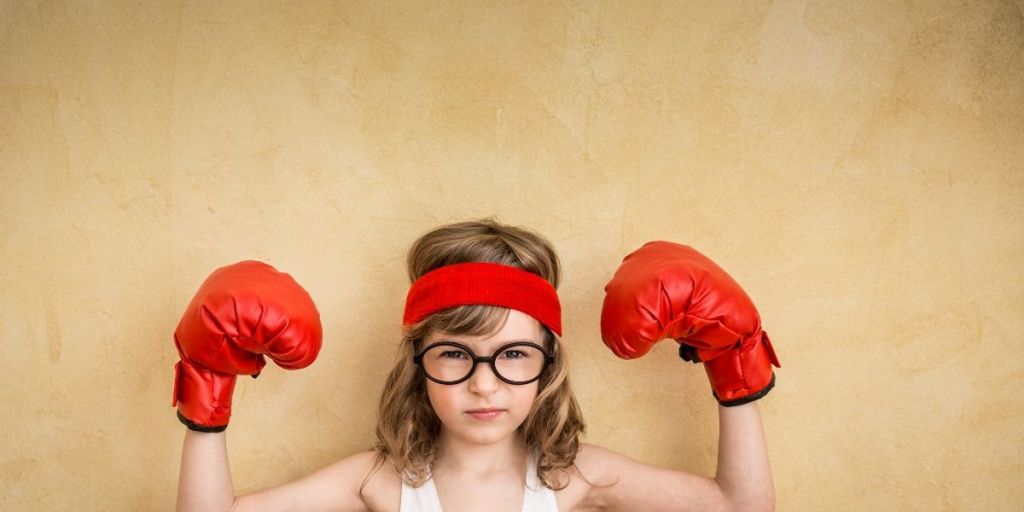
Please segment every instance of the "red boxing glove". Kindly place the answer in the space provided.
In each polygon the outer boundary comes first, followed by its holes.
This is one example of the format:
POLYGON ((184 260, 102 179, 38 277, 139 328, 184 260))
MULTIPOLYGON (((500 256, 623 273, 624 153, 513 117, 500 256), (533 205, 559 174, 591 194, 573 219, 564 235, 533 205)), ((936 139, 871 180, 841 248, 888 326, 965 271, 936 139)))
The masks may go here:
POLYGON ((232 396, 237 375, 251 375, 256 378, 266 363, 263 354, 269 355, 283 369, 299 369, 310 365, 318 355, 322 340, 322 328, 318 311, 309 294, 289 275, 259 261, 244 261, 217 269, 202 284, 183 315, 174 333, 174 342, 181 360, 176 364, 172 406, 178 406, 178 419, 192 430, 217 433, 226 429, 231 411, 232 396))
POLYGON ((602 339, 619 358, 632 359, 645 355, 657 341, 670 337, 680 344, 680 355, 684 360, 703 363, 713 389, 713 394, 722 406, 735 406, 759 399, 771 390, 775 382, 772 366, 781 367, 767 334, 763 331, 757 310, 742 288, 719 266, 691 247, 664 241, 652 241, 629 254, 606 286, 601 319, 602 339))

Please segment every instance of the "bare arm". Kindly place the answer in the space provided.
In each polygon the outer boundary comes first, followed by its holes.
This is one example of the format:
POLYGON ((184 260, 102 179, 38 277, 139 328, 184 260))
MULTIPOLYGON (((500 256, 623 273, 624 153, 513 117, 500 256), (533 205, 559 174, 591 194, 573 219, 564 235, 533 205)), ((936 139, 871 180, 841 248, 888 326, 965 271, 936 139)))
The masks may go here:
POLYGON ((225 432, 207 433, 186 429, 180 471, 176 510, 180 512, 191 511, 228 511, 232 508, 235 498, 228 462, 225 432))
POLYGON ((738 406, 726 407, 719 405, 719 426, 720 430, 718 464, 715 479, 731 504, 731 509, 739 511, 774 511, 775 497, 770 466, 757 401, 738 406))
POLYGON ((727 407, 719 406, 720 423, 719 456, 715 479, 646 464, 604 448, 584 442, 577 458, 577 466, 588 474, 595 475, 601 484, 590 489, 582 505, 593 510, 634 510, 659 511, 769 512, 775 509, 775 496, 762 426, 755 401, 741 406, 727 407))
POLYGON ((371 451, 358 453, 321 469, 295 481, 242 496, 235 496, 228 463, 225 432, 205 433, 187 430, 184 443, 176 508, 178 512, 195 511, 226 512, 255 510, 262 511, 290 510, 303 511, 321 511, 336 510, 364 512, 368 510, 360 493, 360 484, 375 465, 376 454, 371 451))

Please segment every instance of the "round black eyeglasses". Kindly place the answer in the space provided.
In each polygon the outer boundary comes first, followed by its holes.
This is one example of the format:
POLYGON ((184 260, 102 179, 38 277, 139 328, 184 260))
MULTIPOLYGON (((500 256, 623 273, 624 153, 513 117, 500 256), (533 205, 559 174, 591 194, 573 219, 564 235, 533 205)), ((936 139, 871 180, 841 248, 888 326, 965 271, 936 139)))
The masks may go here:
POLYGON ((475 372, 478 363, 489 363, 496 376, 504 382, 515 385, 528 384, 540 378, 545 368, 554 361, 554 354, 546 351, 539 345, 528 342, 515 342, 501 346, 491 357, 477 356, 468 346, 452 341, 444 341, 428 346, 413 357, 413 361, 423 372, 427 378, 440 384, 451 385, 460 383, 470 378, 475 372))

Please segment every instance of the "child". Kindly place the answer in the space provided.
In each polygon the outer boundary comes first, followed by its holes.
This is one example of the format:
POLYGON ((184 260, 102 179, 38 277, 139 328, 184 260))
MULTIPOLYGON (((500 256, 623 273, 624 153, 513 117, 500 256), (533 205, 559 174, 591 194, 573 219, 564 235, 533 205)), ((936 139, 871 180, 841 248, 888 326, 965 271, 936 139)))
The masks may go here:
MULTIPOLYGON (((719 471, 715 479, 651 466, 578 439, 586 427, 571 388, 561 338, 561 310, 556 290, 561 269, 554 249, 543 237, 524 229, 487 219, 441 226, 421 236, 409 250, 407 262, 410 281, 397 360, 386 381, 380 403, 375 446, 288 484, 235 498, 227 463, 224 432, 230 412, 230 393, 212 401, 183 398, 210 395, 176 382, 175 395, 180 418, 187 426, 178 497, 178 510, 506 511, 633 510, 774 510, 774 496, 765 445, 755 401, 775 384, 770 365, 778 363, 747 296, 723 273, 706 284, 731 293, 728 327, 742 326, 743 343, 720 322, 712 326, 679 314, 682 304, 698 302, 695 289, 665 293, 664 275, 651 275, 650 269, 661 268, 707 276, 714 265, 686 246, 649 244, 629 255, 607 287, 601 329, 606 344, 620 357, 639 357, 663 337, 678 338, 683 359, 704 363, 720 403, 719 471)), ((245 349, 229 357, 210 358, 180 339, 190 334, 184 317, 175 337, 184 368, 203 367, 212 375, 257 374, 262 364, 223 364, 216 360, 243 360, 266 353, 288 369, 309 365, 319 349, 319 317, 303 289, 268 266, 263 277, 248 275, 243 282, 277 282, 254 293, 264 300, 250 318, 286 318, 263 341, 238 343, 245 349), (267 314, 267 296, 287 297, 272 314, 267 314)), ((232 385, 190 385, 198 389, 233 389, 232 385)), ((237 297, 230 301, 237 322, 239 305, 245 302, 237 297)), ((190 382, 189 371, 178 370, 179 380, 190 382)), ((211 276, 201 289, 218 287, 211 276)), ((219 286, 237 291, 239 282, 219 286)))

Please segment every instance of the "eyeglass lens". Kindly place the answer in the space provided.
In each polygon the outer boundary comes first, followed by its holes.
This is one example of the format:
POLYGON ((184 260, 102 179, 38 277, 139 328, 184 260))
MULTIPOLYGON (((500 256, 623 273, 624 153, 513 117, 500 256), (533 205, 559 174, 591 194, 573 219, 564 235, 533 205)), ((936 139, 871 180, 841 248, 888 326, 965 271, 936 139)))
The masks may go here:
MULTIPOLYGON (((500 353, 494 355, 495 359, 494 367, 500 376, 510 381, 519 382, 529 381, 539 376, 543 369, 545 360, 544 353, 536 347, 529 345, 511 345, 501 349, 500 353)), ((427 350, 423 355, 422 361, 424 370, 433 378, 441 381, 450 382, 458 381, 468 376, 473 369, 473 361, 472 354, 458 347, 450 345, 438 345, 427 350)))

